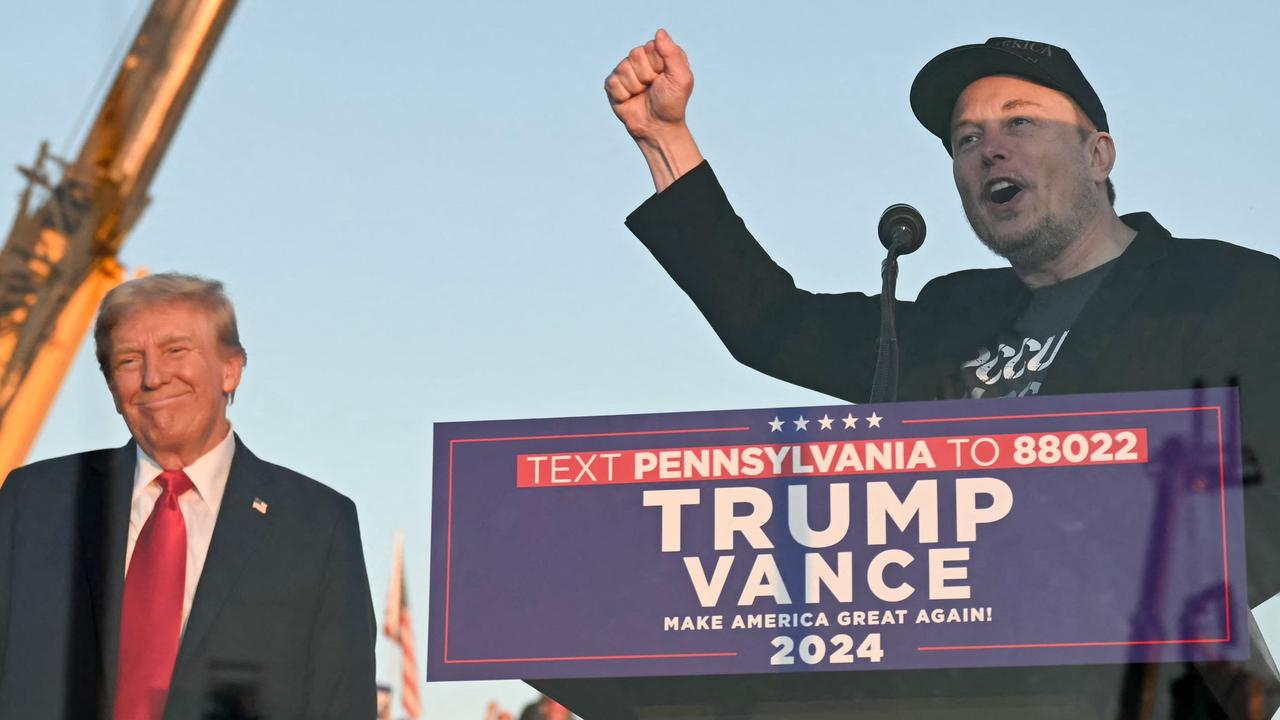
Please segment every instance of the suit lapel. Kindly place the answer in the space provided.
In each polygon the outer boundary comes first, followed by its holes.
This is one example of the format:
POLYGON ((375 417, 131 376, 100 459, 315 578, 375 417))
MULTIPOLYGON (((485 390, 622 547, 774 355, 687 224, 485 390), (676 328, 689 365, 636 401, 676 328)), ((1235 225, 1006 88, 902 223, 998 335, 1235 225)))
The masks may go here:
POLYGON ((114 692, 117 670, 121 609, 134 470, 136 462, 136 445, 131 441, 124 446, 105 455, 95 455, 82 474, 85 484, 80 490, 80 498, 78 530, 86 580, 89 590, 98 641, 107 707, 114 692))
POLYGON ((271 517, 252 508, 257 499, 271 503, 261 462, 235 436, 236 447, 205 564, 200 577, 175 666, 175 677, 194 656, 211 627, 220 609, 232 593, 248 559, 255 555, 270 526, 271 517))
POLYGON ((1136 301, 1152 279, 1150 267, 1168 254, 1169 233, 1145 212, 1125 217, 1129 225, 1138 230, 1138 234, 1087 302, 1071 329, 1069 338, 1047 374, 1043 394, 1063 394, 1106 390, 1105 379, 1096 377, 1100 361, 1118 336, 1117 330, 1121 323, 1132 321, 1132 312, 1136 301))

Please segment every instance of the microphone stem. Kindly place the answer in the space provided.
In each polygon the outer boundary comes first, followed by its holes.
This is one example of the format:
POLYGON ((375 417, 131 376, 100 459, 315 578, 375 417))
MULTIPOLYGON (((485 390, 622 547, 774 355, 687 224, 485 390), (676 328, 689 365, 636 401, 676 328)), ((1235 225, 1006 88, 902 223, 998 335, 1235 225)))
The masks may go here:
POLYGON ((870 403, 896 401, 898 385, 898 371, 899 361, 896 331, 895 296, 896 291, 898 243, 895 242, 882 266, 882 290, 880 298, 881 312, 881 322, 879 338, 877 346, 877 361, 870 396, 870 403))

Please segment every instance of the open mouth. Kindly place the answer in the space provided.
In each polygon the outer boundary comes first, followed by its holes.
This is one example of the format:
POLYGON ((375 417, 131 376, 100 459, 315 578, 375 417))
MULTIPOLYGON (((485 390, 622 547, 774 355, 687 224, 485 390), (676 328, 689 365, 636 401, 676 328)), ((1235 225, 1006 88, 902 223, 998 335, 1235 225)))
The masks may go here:
POLYGON ((1002 205, 1010 201, 1021 192, 1023 188, 1007 180, 1001 180, 994 183, 989 187, 987 195, 989 201, 998 205, 1002 205))

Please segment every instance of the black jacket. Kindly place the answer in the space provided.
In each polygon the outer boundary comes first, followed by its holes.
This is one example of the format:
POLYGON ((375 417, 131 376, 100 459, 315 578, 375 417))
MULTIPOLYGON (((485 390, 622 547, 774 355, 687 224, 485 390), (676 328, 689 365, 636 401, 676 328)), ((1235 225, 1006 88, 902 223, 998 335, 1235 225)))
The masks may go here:
MULTIPOLYGON (((1273 438, 1280 429, 1280 258, 1219 241, 1175 239, 1147 213, 1135 213, 1122 219, 1139 233, 1085 305, 1045 378, 1040 394, 1096 393, 1239 385, 1246 452, 1246 500, 1249 596, 1251 608, 1280 592, 1280 443, 1273 438)), ((878 297, 859 293, 817 294, 797 289, 790 275, 772 261, 735 214, 708 164, 704 163, 634 211, 626 223, 700 309, 736 360, 772 376, 853 402, 865 402, 872 382, 880 318, 878 297)), ((1031 296, 1011 268, 960 271, 929 281, 914 302, 897 303, 901 400, 951 399, 961 397, 960 365, 1012 323, 1031 296)))
MULTIPOLYGON (((1094 393, 1238 385, 1241 397, 1249 603, 1253 608, 1280 591, 1280 442, 1273 438, 1280 429, 1280 259, 1219 241, 1175 239, 1147 213, 1122 218, 1138 235, 1097 288, 1070 329, 1070 335, 1042 378, 1041 394, 1094 393)), ((770 259, 734 212, 706 162, 648 200, 629 217, 626 224, 695 303, 736 359, 774 377, 854 402, 866 401, 875 370, 880 298, 859 293, 817 294, 798 289, 790 275, 770 259)), ((903 400, 957 399, 965 392, 959 366, 1010 326, 1030 299, 1030 293, 1010 268, 958 272, 929 281, 915 301, 897 304, 900 364, 898 397, 903 400)), ((998 697, 1013 685, 1042 698, 1079 697, 1105 716, 1127 716, 1149 689, 1172 679, 1178 667, 1132 665, 878 673, 874 679, 853 678, 836 685, 813 681, 800 696, 925 697, 949 700, 969 696, 998 697)), ((1180 717, 1201 717, 1194 708, 1223 707, 1231 717, 1251 715, 1249 684, 1261 679, 1267 708, 1280 704, 1279 688, 1255 646, 1250 668, 1205 664, 1173 681, 1154 701, 1172 703, 1180 717)), ((752 686, 763 700, 793 691, 786 683, 757 675, 752 686)))

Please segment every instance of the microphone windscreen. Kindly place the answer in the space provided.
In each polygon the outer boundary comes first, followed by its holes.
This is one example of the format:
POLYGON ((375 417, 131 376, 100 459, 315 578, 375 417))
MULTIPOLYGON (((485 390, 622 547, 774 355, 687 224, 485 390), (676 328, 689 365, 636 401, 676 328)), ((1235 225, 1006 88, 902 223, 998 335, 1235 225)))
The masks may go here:
POLYGON ((878 225, 879 239, 886 249, 896 249, 898 256, 912 253, 922 245, 926 232, 925 223, 920 213, 908 204, 896 204, 890 206, 883 212, 878 225))

